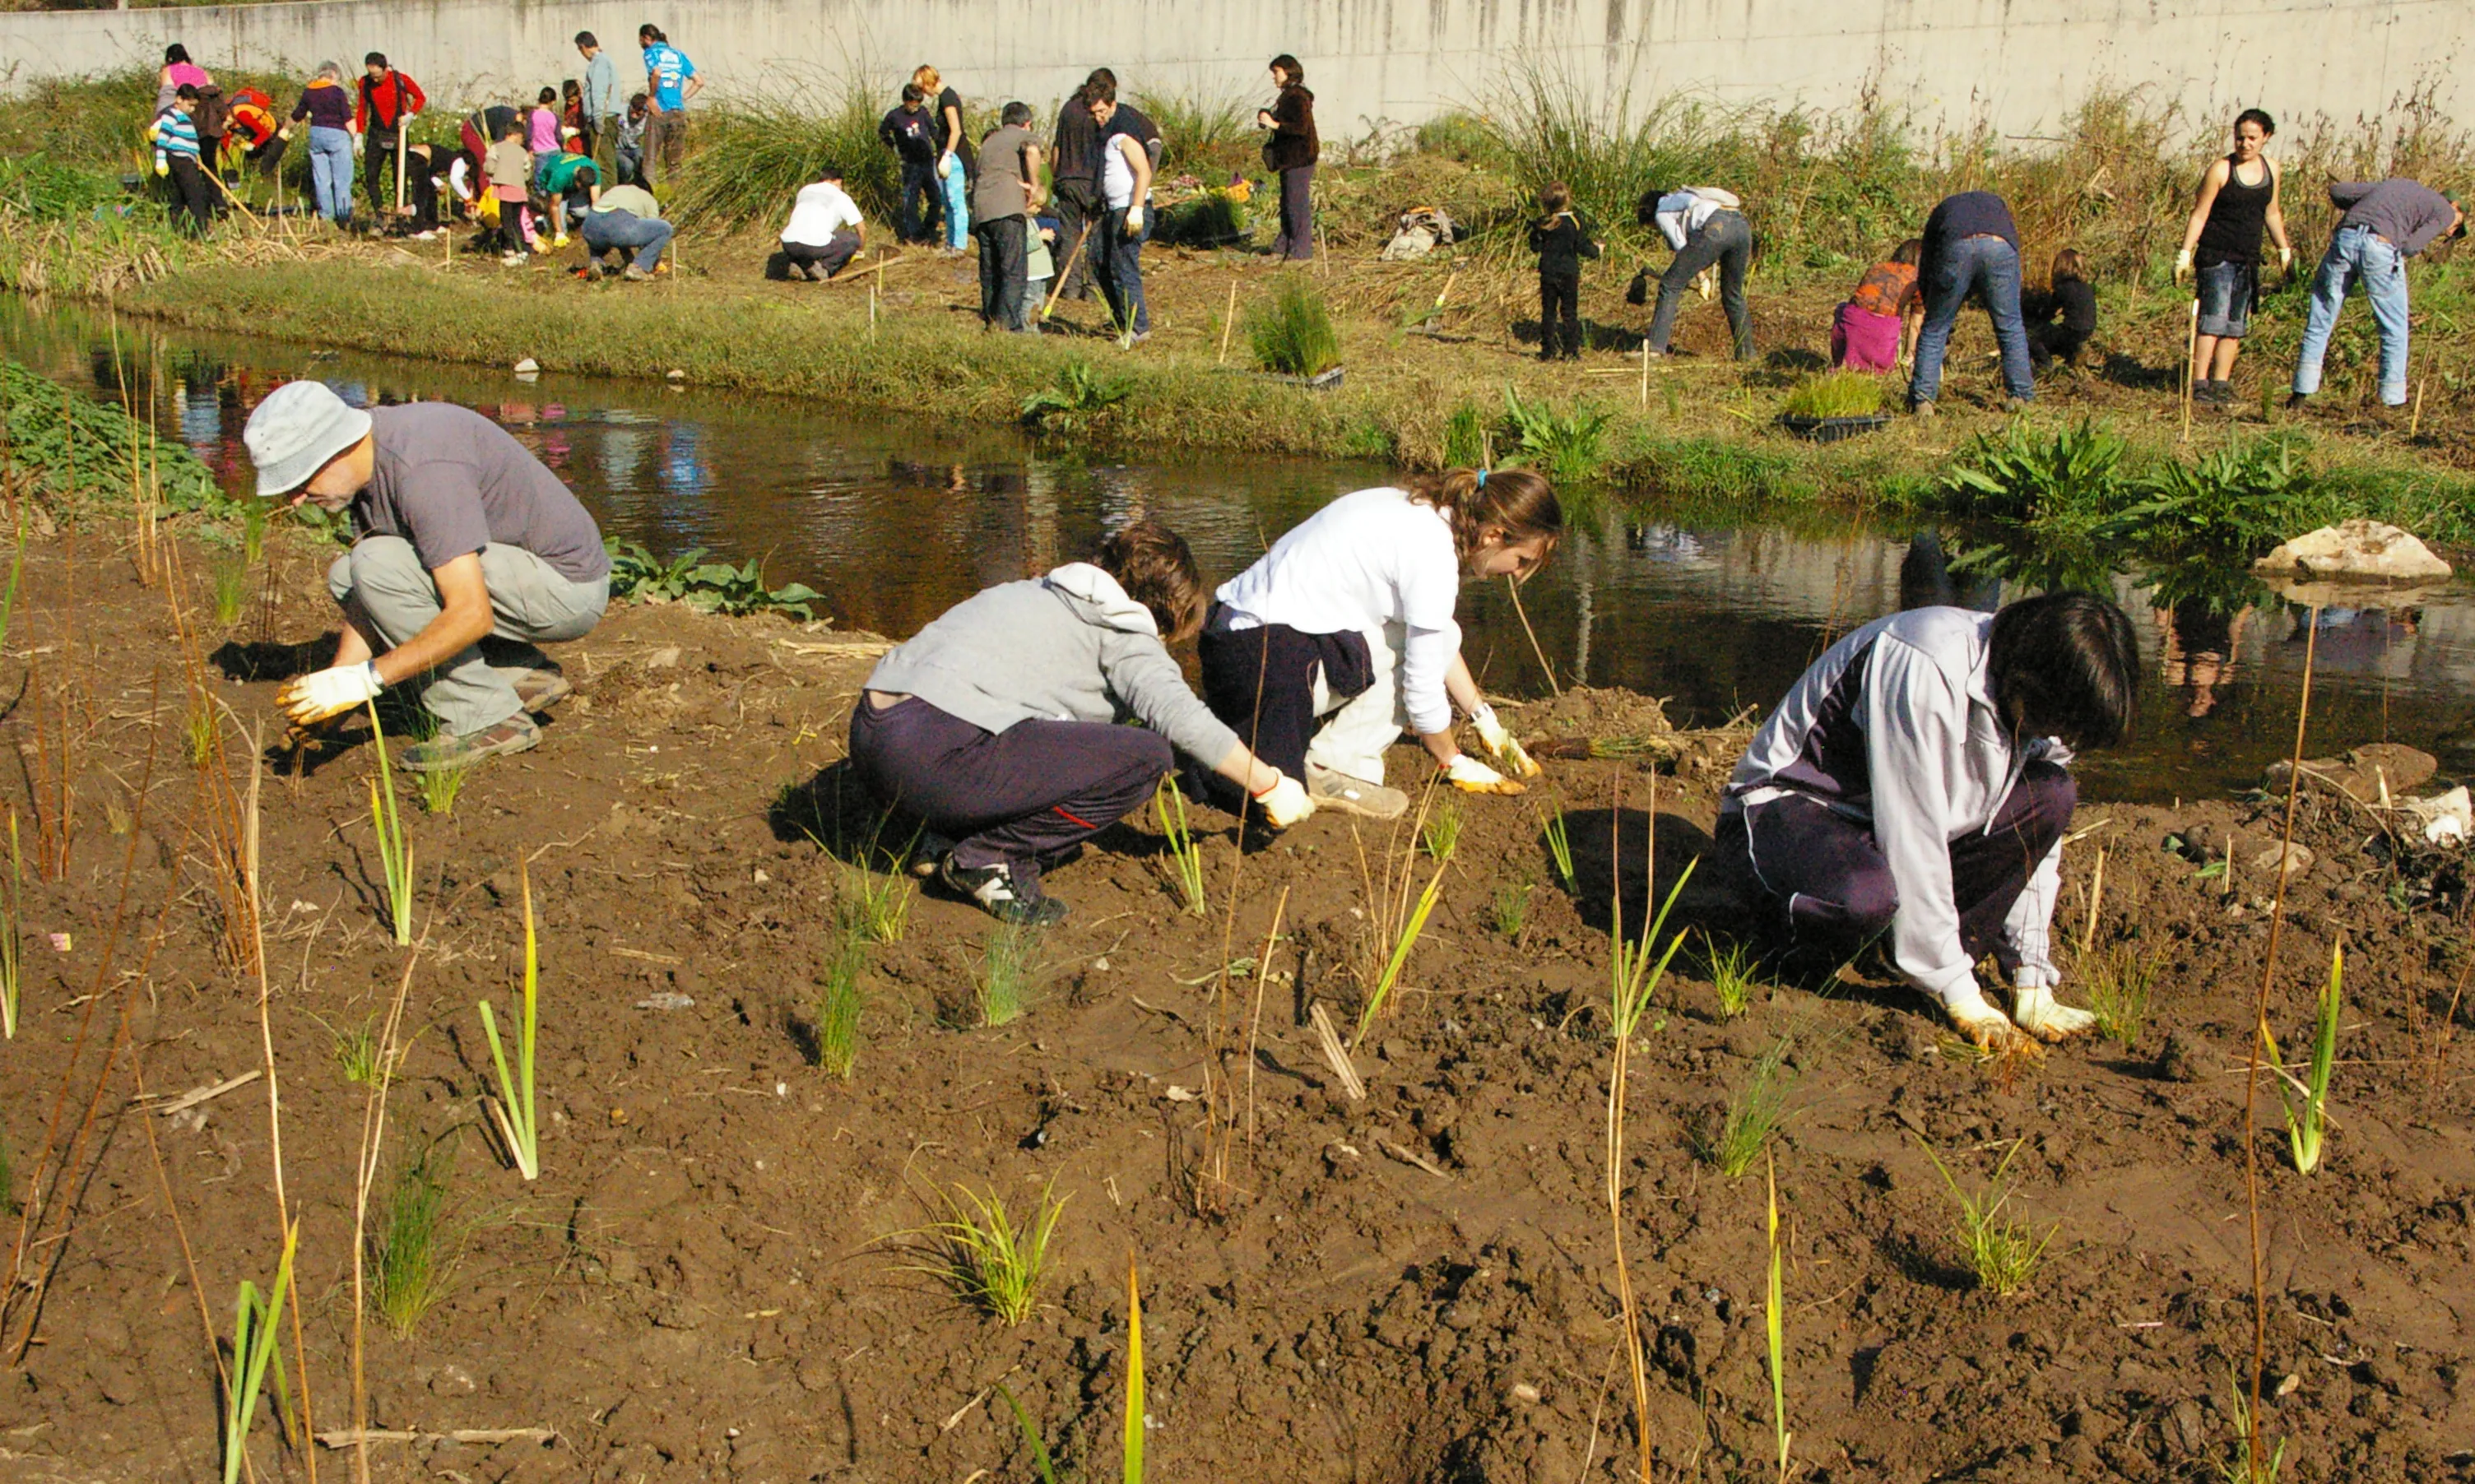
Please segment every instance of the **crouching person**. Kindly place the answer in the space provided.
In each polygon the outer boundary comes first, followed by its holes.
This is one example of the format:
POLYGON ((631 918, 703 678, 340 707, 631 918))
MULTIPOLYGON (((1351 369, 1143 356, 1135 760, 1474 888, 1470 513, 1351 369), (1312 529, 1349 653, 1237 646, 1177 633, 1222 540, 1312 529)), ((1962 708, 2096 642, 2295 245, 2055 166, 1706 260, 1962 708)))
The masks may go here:
POLYGON ((2059 1004, 2047 934, 2059 888, 2060 847, 2075 803, 2071 749, 2112 745, 2125 733, 2138 691, 2139 660, 2130 620, 2110 601, 2065 592, 2018 601, 1991 615, 1945 606, 1911 610, 1868 624, 1842 639, 1807 670, 1756 735, 1725 791, 1715 849, 1747 853, 1765 926, 1796 946, 1843 960, 1887 930, 1899 973, 1939 1004, 1978 1046, 2010 1048, 2028 1033, 2050 1042, 2092 1029, 2093 1016, 2059 1004), (1973 967, 1990 955, 2014 988, 2012 1019, 1983 998, 1973 967))
POLYGON ((473 410, 441 402, 355 410, 322 382, 303 380, 278 387, 251 415, 243 438, 258 473, 258 495, 352 514, 355 543, 329 571, 329 586, 346 620, 331 666, 290 682, 276 699, 296 726, 307 726, 360 706, 392 686, 411 686, 440 727, 434 738, 405 750, 400 764, 412 772, 453 768, 536 746, 540 732, 530 715, 563 699, 572 689, 535 644, 576 640, 595 628, 608 603, 610 565, 597 524, 563 483, 502 427, 473 410), (484 658, 483 640, 510 642, 495 658, 484 658))
POLYGON ((1248 791, 1273 825, 1286 828, 1312 812, 1302 783, 1259 760, 1188 689, 1165 645, 1192 635, 1203 621, 1204 594, 1192 554, 1182 536, 1147 519, 1112 535, 1092 562, 1066 564, 1041 577, 992 587, 950 610, 885 657, 867 680, 850 725, 850 762, 880 798, 950 840, 942 866, 943 881, 1003 921, 1047 926, 1064 920, 1068 908, 1042 890, 1042 869, 1147 800, 1180 751, 1248 791))

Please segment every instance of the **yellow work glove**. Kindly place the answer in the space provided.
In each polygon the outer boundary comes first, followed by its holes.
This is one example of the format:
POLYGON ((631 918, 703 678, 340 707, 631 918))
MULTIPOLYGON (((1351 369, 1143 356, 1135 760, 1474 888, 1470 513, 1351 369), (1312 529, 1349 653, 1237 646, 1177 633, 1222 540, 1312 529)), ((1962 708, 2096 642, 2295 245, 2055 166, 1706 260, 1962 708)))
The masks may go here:
POLYGON ((2175 259, 2173 271, 2173 280, 2178 283, 2186 281, 2192 277, 2193 270, 2193 252, 2190 249, 2179 250, 2175 259))
POLYGON ((1538 777, 1541 770, 1488 705, 1483 703, 1472 713, 1471 719, 1484 748, 1509 775, 1519 778, 1538 777))
POLYGON ((1273 828, 1286 830, 1309 816, 1314 810, 1313 802, 1301 783, 1276 769, 1276 781, 1268 790, 1253 796, 1273 828))
POLYGON ((288 683, 278 693, 276 703, 295 726, 308 726, 367 703, 384 689, 372 661, 355 665, 334 667, 311 672, 288 683))
POLYGON ((168 158, 164 152, 157 151, 154 158, 154 165, 155 173, 159 177, 168 177, 168 158))
POLYGON ((1525 786, 1507 779, 1494 769, 1465 754, 1458 754, 1442 768, 1446 781, 1459 791, 1476 793, 1515 794, 1526 792, 1525 786))

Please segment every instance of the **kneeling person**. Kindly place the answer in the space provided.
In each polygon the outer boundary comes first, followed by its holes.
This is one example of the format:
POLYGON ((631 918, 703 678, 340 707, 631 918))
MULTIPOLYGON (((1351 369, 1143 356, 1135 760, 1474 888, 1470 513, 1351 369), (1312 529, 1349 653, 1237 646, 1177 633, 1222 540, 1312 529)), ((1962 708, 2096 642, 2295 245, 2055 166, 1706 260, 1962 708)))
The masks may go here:
POLYGON ((842 270, 853 257, 865 252, 865 224, 861 211, 843 186, 843 170, 836 164, 822 165, 815 182, 798 190, 791 215, 779 238, 791 276, 821 282, 842 270))
POLYGON ((571 688, 533 644, 579 639, 595 627, 607 606, 610 566, 597 524, 563 483, 503 429, 475 411, 443 402, 355 410, 322 382, 303 380, 278 387, 250 417, 243 438, 258 473, 258 495, 352 514, 356 542, 329 571, 329 585, 346 621, 332 665, 287 684, 277 700, 296 725, 308 725, 357 707, 392 685, 412 685, 441 728, 437 736, 404 752, 401 765, 413 772, 444 769, 535 746, 540 732, 528 714, 562 700, 571 688), (486 661, 479 645, 491 635, 519 646, 504 664, 486 661))
POLYGON ((1041 891, 1041 868, 1145 802, 1181 751, 1248 791, 1275 827, 1296 823, 1313 809, 1301 783, 1259 760, 1188 689, 1164 644, 1193 634, 1203 620, 1204 589, 1184 538, 1158 523, 1139 520, 1107 540, 1092 563, 1066 563, 1041 577, 993 586, 951 609, 883 659, 867 680, 850 723, 850 762, 879 797, 953 840, 943 866, 944 881, 1004 921, 1045 925, 1064 920, 1066 906, 1041 891))
POLYGON ((2059 888, 2060 845, 2076 801, 2069 749, 2112 745, 2131 718, 2140 674, 2131 622, 2112 602, 2069 592, 2029 598, 1989 615, 1952 607, 1917 608, 1865 625, 1841 640, 1807 670, 1754 738, 1725 791, 1716 849, 1746 853, 1771 927, 1796 943, 1843 959, 1887 930, 1899 973, 1939 1004, 1978 1046, 2016 1045, 2023 1030, 2050 1041, 2092 1029, 2093 1016, 2059 1004, 2047 934, 2059 888), (1983 999, 1973 965, 1990 954, 2014 985, 2016 1024, 1983 999))

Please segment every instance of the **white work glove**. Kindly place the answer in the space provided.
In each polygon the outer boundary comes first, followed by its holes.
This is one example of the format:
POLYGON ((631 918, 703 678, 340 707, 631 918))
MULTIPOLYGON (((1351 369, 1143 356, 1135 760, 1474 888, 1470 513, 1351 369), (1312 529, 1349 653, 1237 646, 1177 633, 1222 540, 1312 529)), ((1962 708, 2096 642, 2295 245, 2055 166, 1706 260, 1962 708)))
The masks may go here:
POLYGON ((1523 785, 1511 781, 1484 764, 1458 752, 1442 769, 1445 779, 1455 788, 1467 792, 1515 794, 1527 791, 1523 785))
POLYGON ((159 177, 168 177, 168 159, 166 154, 161 151, 156 151, 154 158, 155 173, 159 177))
POLYGON ((2023 985, 2015 989, 2013 1021, 2022 1029, 2048 1042, 2057 1042, 2095 1031, 2097 1021, 2093 1013, 2060 1004, 2048 986, 2023 985))
POLYGON ((285 685, 278 693, 275 702, 296 727, 311 725, 369 702, 384 689, 372 661, 324 669, 300 677, 285 685))
POLYGON ((1128 207, 1125 222, 1125 234, 1129 237, 1139 236, 1142 232, 1144 224, 1144 207, 1138 202, 1128 207))
POLYGON ((1695 276, 1693 286, 1699 297, 1705 303, 1712 298, 1716 287, 1716 269, 1703 269, 1695 276))
POLYGON ((2038 1051, 2037 1043, 1985 999, 1973 983, 1951 993, 1944 1002, 1944 1008, 1956 1028, 1976 1047, 1991 1052, 2038 1051))
POLYGON ((2173 280, 2178 283, 2184 282, 2192 276, 2193 268, 2193 251, 2187 248, 2178 251, 2174 263, 2173 274, 2173 280))
POLYGON ((1471 721, 1485 749, 1507 772, 1516 777, 1526 778, 1538 776, 1541 770, 1488 705, 1483 702, 1471 715, 1471 721))
POLYGON ((351 134, 353 152, 356 158, 365 153, 365 136, 357 132, 351 134))
POLYGON ((1253 796, 1268 822, 1276 829, 1285 830, 1302 821, 1314 811, 1313 801, 1300 782, 1275 769, 1276 781, 1269 789, 1253 796))
POLYGON ((2293 272, 2293 250, 2290 247, 2282 247, 2277 250, 2282 274, 2291 280, 2293 272))

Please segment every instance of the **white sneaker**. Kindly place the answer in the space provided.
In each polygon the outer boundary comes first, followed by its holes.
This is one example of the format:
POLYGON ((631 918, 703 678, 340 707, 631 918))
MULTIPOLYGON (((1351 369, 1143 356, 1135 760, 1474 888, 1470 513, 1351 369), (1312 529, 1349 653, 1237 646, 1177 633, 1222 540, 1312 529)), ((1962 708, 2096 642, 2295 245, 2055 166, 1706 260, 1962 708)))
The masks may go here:
POLYGON ((1310 763, 1306 767, 1308 791, 1318 807, 1381 819, 1396 819, 1407 812, 1409 800, 1405 792, 1378 783, 1370 782, 1310 763))

